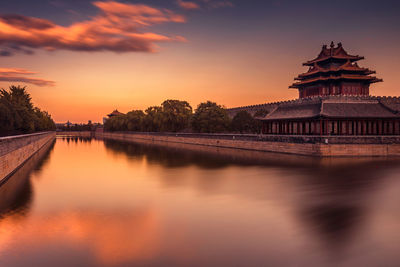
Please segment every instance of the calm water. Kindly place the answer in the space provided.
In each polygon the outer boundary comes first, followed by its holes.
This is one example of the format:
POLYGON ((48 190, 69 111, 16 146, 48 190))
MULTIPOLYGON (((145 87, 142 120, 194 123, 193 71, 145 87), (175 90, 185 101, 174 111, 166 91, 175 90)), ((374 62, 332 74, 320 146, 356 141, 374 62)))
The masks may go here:
POLYGON ((0 188, 0 266, 261 266, 400 266, 400 165, 395 161, 375 161, 356 162, 346 166, 343 162, 314 162, 303 158, 260 154, 243 151, 233 153, 229 150, 198 148, 192 151, 110 141, 70 138, 58 138, 55 144, 33 158, 0 188))

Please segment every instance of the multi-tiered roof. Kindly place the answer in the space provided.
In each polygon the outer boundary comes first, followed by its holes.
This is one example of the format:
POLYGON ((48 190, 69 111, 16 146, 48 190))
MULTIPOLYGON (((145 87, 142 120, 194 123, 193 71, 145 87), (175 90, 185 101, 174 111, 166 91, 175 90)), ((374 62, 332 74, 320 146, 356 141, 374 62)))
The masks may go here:
POLYGON ((364 57, 356 55, 349 55, 339 42, 336 48, 333 42, 332 42, 329 49, 326 45, 323 46, 321 51, 317 58, 303 63, 304 66, 309 66, 309 70, 305 73, 301 74, 296 78, 297 82, 289 87, 298 89, 300 98, 312 96, 335 95, 369 95, 369 84, 377 82, 381 82, 382 80, 370 75, 376 73, 366 68, 358 67, 357 61, 364 59, 364 57))
POLYGON ((109 118, 117 116, 124 115, 124 113, 119 112, 117 109, 115 110, 111 113, 107 115, 109 118))

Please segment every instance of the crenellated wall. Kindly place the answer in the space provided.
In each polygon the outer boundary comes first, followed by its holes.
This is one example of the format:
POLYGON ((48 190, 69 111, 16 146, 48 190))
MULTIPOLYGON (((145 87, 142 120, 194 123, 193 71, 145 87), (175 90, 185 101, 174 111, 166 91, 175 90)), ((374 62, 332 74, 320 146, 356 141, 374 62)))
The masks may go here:
POLYGON ((16 136, 2 137, 0 139, 0 184, 6 179, 17 169, 26 161, 42 148, 45 145, 49 142, 55 139, 56 132, 45 132, 43 133, 39 133, 23 135, 16 136))
POLYGON ((346 138, 332 137, 311 137, 305 136, 301 137, 275 136, 262 136, 258 139, 256 135, 241 135, 201 134, 169 134, 123 133, 114 133, 106 132, 101 134, 96 134, 96 137, 131 142, 152 142, 158 144, 167 143, 165 142, 218 147, 240 149, 270 152, 325 157, 364 156, 400 156, 400 139, 396 137, 350 137, 346 138))

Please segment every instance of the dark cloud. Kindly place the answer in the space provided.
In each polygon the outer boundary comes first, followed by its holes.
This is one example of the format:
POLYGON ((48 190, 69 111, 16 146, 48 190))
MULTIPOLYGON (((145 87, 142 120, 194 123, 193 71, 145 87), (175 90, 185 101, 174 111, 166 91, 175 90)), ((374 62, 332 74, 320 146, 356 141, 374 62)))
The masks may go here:
POLYGON ((166 9, 159 9, 140 4, 126 4, 113 1, 97 1, 92 4, 97 7, 100 11, 98 15, 88 20, 75 23, 69 26, 63 26, 55 24, 48 20, 18 15, 6 15, 0 16, 0 48, 2 52, 0 55, 9 56, 14 53, 21 52, 27 54, 32 53, 32 49, 42 49, 50 51, 56 50, 93 51, 134 52, 152 52, 156 51, 155 43, 159 42, 182 41, 185 39, 179 36, 171 37, 143 30, 152 25, 171 22, 178 23, 182 23, 186 21, 183 16, 166 9))
POLYGON ((13 53, 7 50, 0 50, 0 56, 5 57, 14 55, 13 54, 13 53))
POLYGON ((16 82, 27 83, 42 87, 51 87, 55 86, 55 82, 53 81, 43 79, 39 78, 32 78, 27 76, 29 75, 36 74, 36 72, 29 71, 24 69, 12 68, 0 68, 0 81, 7 82, 16 82))
POLYGON ((27 17, 20 15, 14 14, 10 14, 8 15, 4 15, 0 17, 0 20, 4 22, 4 23, 8 25, 12 25, 13 27, 18 28, 23 30, 28 28, 33 29, 43 30, 51 28, 55 26, 53 23, 47 20, 42 19, 38 18, 27 17))

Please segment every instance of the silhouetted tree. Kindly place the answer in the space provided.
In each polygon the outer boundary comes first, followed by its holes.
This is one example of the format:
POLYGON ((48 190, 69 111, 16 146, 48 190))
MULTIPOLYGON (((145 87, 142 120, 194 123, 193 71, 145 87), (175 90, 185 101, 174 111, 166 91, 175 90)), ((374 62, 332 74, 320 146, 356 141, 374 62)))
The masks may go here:
POLYGON ((26 91, 26 87, 14 86, 10 86, 9 90, 1 89, 0 92, 0 134, 4 135, 7 134, 30 133, 36 131, 55 130, 55 124, 48 113, 33 106, 30 95, 26 91))
POLYGON ((190 122, 192 114, 192 108, 187 101, 173 100, 166 100, 161 104, 162 110, 162 119, 161 130, 163 131, 178 132, 190 127, 190 122))
POLYGON ((126 120, 127 126, 126 126, 128 131, 142 131, 144 127, 143 126, 143 122, 145 115, 143 111, 139 110, 135 110, 128 112, 126 115, 126 120))
POLYGON ((236 114, 232 120, 231 127, 231 128, 234 132, 247 133, 254 133, 258 132, 258 127, 257 122, 251 115, 251 114, 246 111, 241 111, 236 114))
POLYGON ((163 119, 162 107, 160 106, 154 106, 146 109, 145 114, 145 116, 143 120, 143 129, 144 131, 153 132, 157 132, 161 131, 163 119))
POLYGON ((127 131, 127 120, 126 115, 117 115, 119 116, 115 116, 108 119, 107 120, 104 125, 105 130, 110 131, 127 131))
POLYGON ((207 101, 207 102, 199 104, 193 116, 192 121, 192 127, 194 131, 199 132, 210 133, 225 132, 229 130, 230 120, 228 114, 225 108, 211 101, 207 101))

